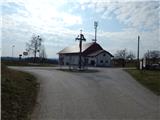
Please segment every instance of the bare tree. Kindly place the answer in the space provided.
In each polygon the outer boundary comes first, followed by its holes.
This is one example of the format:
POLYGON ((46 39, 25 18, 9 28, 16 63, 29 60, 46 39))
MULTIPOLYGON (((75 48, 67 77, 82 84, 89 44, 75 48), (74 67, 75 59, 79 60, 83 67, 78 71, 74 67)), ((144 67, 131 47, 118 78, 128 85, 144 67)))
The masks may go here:
POLYGON ((126 59, 127 55, 127 50, 125 49, 121 50, 118 50, 115 55, 115 58, 118 59, 126 59))
POLYGON ((131 51, 129 52, 127 52, 127 56, 126 59, 129 60, 133 60, 135 58, 135 54, 131 51))
POLYGON ((121 50, 118 50, 115 55, 115 59, 117 59, 119 64, 121 64, 124 68, 125 66, 125 61, 127 54, 127 50, 125 49, 121 50))
POLYGON ((121 49, 123 50, 118 50, 115 55, 115 58, 118 62, 120 64, 124 67, 125 67, 127 60, 133 60, 135 57, 134 53, 132 51, 128 52, 127 49, 121 49))
POLYGON ((115 58, 118 59, 131 60, 133 60, 135 58, 135 54, 131 51, 128 52, 127 49, 122 49, 124 50, 118 50, 115 55, 115 58))
POLYGON ((27 43, 26 42, 27 50, 26 48, 27 51, 32 53, 34 56, 34 63, 37 56, 37 52, 41 51, 40 50, 41 44, 42 46, 42 41, 43 41, 41 37, 39 35, 35 36, 37 35, 33 35, 31 40, 27 43))
POLYGON ((144 55, 145 58, 147 59, 148 63, 153 63, 151 62, 155 63, 159 60, 157 59, 160 59, 160 51, 156 50, 152 50, 150 51, 148 50, 144 55))
POLYGON ((147 58, 152 59, 156 58, 154 59, 159 58, 160 58, 160 51, 156 50, 154 50, 146 52, 144 56, 147 58))

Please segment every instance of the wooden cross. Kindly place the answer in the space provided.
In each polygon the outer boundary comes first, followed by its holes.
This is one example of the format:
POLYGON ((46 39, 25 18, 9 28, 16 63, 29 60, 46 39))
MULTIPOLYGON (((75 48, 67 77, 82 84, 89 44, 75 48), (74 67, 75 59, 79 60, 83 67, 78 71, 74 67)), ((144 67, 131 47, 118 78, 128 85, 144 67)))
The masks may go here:
POLYGON ((81 67, 82 65, 81 63, 82 59, 81 58, 82 54, 81 56, 82 50, 82 41, 86 41, 86 38, 85 40, 83 33, 82 35, 82 30, 80 30, 80 35, 76 36, 78 37, 74 39, 77 40, 79 40, 79 50, 80 48, 79 57, 79 68, 81 71, 81 67))

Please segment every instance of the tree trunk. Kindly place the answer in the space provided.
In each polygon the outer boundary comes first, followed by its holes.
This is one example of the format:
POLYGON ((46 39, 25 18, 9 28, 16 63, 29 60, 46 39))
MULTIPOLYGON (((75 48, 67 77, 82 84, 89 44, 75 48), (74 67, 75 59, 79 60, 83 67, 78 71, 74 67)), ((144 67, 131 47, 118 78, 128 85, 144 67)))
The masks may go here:
POLYGON ((36 61, 36 49, 34 52, 34 64, 36 61))

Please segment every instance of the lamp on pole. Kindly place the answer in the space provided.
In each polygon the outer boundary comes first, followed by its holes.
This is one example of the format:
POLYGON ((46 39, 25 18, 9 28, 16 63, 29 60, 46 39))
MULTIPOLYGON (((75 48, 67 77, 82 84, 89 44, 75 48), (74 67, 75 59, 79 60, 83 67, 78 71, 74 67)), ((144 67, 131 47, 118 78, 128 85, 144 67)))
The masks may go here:
POLYGON ((14 56, 14 49, 15 45, 12 45, 12 59, 14 56))
POLYGON ((137 64, 138 70, 140 65, 139 56, 139 48, 140 36, 138 34, 138 40, 137 53, 137 64))

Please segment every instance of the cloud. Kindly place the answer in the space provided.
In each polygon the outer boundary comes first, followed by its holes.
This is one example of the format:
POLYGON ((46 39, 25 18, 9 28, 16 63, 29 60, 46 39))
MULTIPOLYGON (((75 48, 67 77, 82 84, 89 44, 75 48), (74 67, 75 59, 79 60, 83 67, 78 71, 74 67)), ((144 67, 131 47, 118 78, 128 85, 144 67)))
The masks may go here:
POLYGON ((127 25, 132 27, 141 28, 154 29, 158 27, 159 19, 158 14, 159 16, 159 2, 138 2, 134 3, 129 3, 126 5, 124 6, 123 4, 121 8, 119 8, 119 12, 118 14, 120 15, 117 15, 117 19, 118 19, 122 22, 126 23, 127 25))
MULTIPOLYGON (((16 1, 14 2, 14 6, 22 6, 20 7, 16 7, 16 9, 15 13, 11 14, 9 14, 10 18, 12 18, 12 21, 19 22, 23 21, 24 22, 29 25, 38 27, 39 26, 49 27, 52 26, 52 27, 57 26, 71 26, 77 24, 82 24, 82 21, 81 16, 74 15, 67 12, 61 11, 56 9, 56 7, 61 5, 56 2, 52 2, 48 1, 46 2, 43 0, 30 0, 24 1, 18 0, 18 2, 16 1), (54 3, 54 7, 52 6, 54 3), (56 4, 57 6, 55 6, 56 4)), ((8 11, 11 11, 13 10, 13 1, 11 5, 11 2, 5 2, 4 1, 3 6, 5 9, 7 5, 8 7, 8 11), (9 9, 10 7, 10 10, 9 9)), ((3 19, 7 18, 6 17, 6 13, 4 16, 3 14, 3 19)), ((63 3, 65 1, 61 0, 59 2, 63 3)))
POLYGON ((128 26, 129 27, 134 27, 138 29, 142 30, 142 28, 151 30, 153 29, 157 29, 159 26, 159 20, 160 2, 158 1, 138 1, 128 2, 127 0, 124 2, 119 2, 121 1, 113 2, 114 1, 110 2, 109 1, 107 2, 101 1, 93 3, 91 4, 96 4, 96 8, 94 9, 98 9, 96 11, 102 14, 102 18, 105 19, 111 19, 112 17, 116 17, 118 21, 128 26))
MULTIPOLYGON (((118 49, 128 48, 135 51, 137 42, 137 35, 141 34, 142 44, 145 52, 148 49, 158 49, 159 38, 159 13, 160 9, 159 5, 159 1, 154 1, 154 2, 146 0, 147 2, 136 0, 131 0, 129 3, 128 0, 123 0, 123 2, 119 0, 68 0, 70 1, 62 0, 5 0, 2 4, 2 24, 1 26, 2 30, 2 34, 3 48, 6 48, 12 44, 16 44, 19 45, 19 52, 17 49, 17 55, 25 49, 25 44, 31 37, 33 33, 41 35, 45 40, 46 49, 50 57, 56 56, 55 53, 66 46, 70 45, 75 43, 74 39, 79 33, 79 29, 82 25, 88 27, 90 17, 98 15, 97 19, 103 19, 106 23, 108 19, 116 18, 120 23, 125 25, 125 29, 123 29, 119 32, 113 32, 98 30, 98 42, 103 45, 106 49, 113 53, 118 49), (87 14, 84 18, 83 14, 87 14), (87 23, 83 22, 87 20, 87 23), (74 27, 74 29, 71 28, 74 27)), ((94 32, 88 32, 88 30, 85 30, 85 37, 89 43, 93 37, 94 39, 94 32)), ((10 55, 10 51, 7 52, 7 49, 5 49, 2 51, 4 55, 10 55)))
MULTIPOLYGON (((67 11, 59 10, 66 2, 65 0, 52 1, 48 0, 44 1, 45 0, 26 0, 28 1, 22 0, 5 0, 7 1, 3 1, 2 8, 2 14, 3 12, 2 18, 2 22, 1 26, 2 30, 2 36, 3 46, 1 47, 6 47, 6 45, 10 43, 6 42, 11 40, 10 44, 20 43, 23 42, 23 48, 25 48, 25 42, 29 40, 33 33, 37 34, 41 34, 41 35, 46 37, 47 38, 45 42, 45 44, 49 44, 55 46, 61 46, 61 45, 65 39, 69 39, 68 36, 74 33, 75 35, 75 29, 74 31, 66 28, 70 26, 82 24, 82 19, 80 15, 75 15, 68 12, 67 11), (50 38, 54 44, 50 44, 50 38), (48 32, 49 33, 51 34, 47 36, 48 32), (57 36, 62 36, 58 38, 57 37, 57 36), (55 40, 59 39, 58 42, 55 40), (53 42, 57 42, 56 44, 53 42)), ((3 52, 7 53, 7 50, 3 50, 3 52)), ((10 52, 9 51, 8 54, 4 54, 9 56, 10 52)), ((21 46, 18 47, 22 50, 21 46)))
POLYGON ((83 0, 80 2, 81 8, 89 8, 96 12, 94 13, 101 14, 101 18, 105 20, 111 19, 115 17, 119 22, 123 24, 128 26, 129 28, 132 27, 133 27, 141 31, 142 30, 151 30, 158 29, 159 27, 160 20, 159 16, 160 12, 160 1, 158 0, 153 0, 155 1, 149 0, 91 0, 83 1, 83 0))
POLYGON ((150 31, 146 31, 140 32, 136 29, 132 28, 126 28, 128 29, 124 29, 120 32, 109 32, 103 31, 99 32, 98 37, 99 42, 105 49, 109 51, 113 54, 118 50, 124 49, 125 48, 132 51, 136 54, 137 52, 137 43, 138 35, 140 35, 140 56, 143 57, 144 53, 148 51, 146 50, 160 50, 160 43, 159 34, 159 30, 157 29, 151 32, 150 31))

